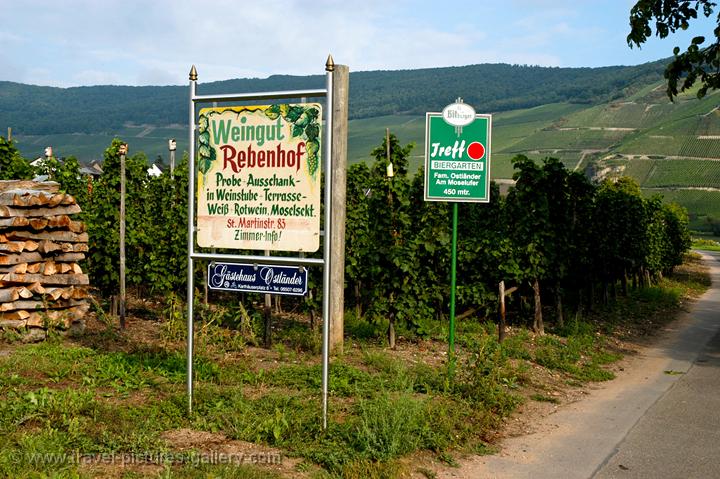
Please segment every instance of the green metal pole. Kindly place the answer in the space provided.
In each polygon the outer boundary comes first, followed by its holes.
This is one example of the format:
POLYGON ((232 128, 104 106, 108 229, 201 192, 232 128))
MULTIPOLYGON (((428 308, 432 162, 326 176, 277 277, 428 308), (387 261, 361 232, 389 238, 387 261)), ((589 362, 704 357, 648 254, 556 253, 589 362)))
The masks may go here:
POLYGON ((454 357, 455 349, 454 345, 455 333, 455 301, 456 279, 457 242, 458 207, 458 203, 453 203, 453 221, 452 232, 451 267, 451 281, 450 304, 449 344, 449 355, 451 362, 454 361, 454 357))

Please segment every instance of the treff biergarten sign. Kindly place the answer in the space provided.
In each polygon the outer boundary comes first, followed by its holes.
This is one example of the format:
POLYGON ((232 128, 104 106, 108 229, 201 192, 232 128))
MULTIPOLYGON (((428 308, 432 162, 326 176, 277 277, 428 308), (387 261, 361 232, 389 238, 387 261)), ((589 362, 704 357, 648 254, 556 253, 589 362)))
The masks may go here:
POLYGON ((470 202, 490 202, 490 192, 491 115, 476 114, 474 109, 459 99, 456 103, 450 104, 440 113, 426 113, 425 188, 425 201, 470 202))

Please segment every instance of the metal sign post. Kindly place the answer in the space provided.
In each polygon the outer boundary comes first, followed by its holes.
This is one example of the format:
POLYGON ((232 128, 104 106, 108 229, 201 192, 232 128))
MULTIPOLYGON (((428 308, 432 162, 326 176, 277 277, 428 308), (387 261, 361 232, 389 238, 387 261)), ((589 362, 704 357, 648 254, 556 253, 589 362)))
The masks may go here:
POLYGON ((120 327, 123 331, 126 327, 126 252, 125 248, 126 226, 126 155, 128 152, 128 144, 124 143, 119 147, 120 159, 121 178, 120 205, 120 226, 119 239, 120 261, 120 290, 119 305, 120 327))
POLYGON ((440 113, 426 113, 426 138, 424 195, 425 201, 440 201, 453 202, 452 213, 451 278, 449 332, 448 340, 451 376, 454 367, 455 339, 455 308, 458 207, 458 202, 489 202, 490 181, 491 115, 476 114, 474 109, 458 98, 455 103, 449 105, 440 113))
POLYGON ((331 233, 331 203, 333 188, 331 168, 333 116, 333 79, 334 63, 330 55, 326 64, 326 89, 211 95, 197 95, 197 72, 194 65, 190 72, 190 143, 188 192, 187 361, 187 381, 188 413, 193 409, 194 262, 198 260, 239 264, 304 267, 320 265, 323 269, 323 306, 322 397, 323 428, 327 428, 327 411, 329 352, 329 328, 331 233), (196 110, 200 104, 235 103, 255 101, 306 98, 326 98, 322 131, 320 125, 321 109, 319 104, 275 103, 271 105, 218 107, 196 110), (195 250, 196 245, 207 248, 249 249, 300 252, 298 257, 204 253, 195 250), (319 231, 320 204, 314 204, 313 195, 320 193, 320 159, 323 163, 325 193, 324 232, 319 231), (305 258, 304 253, 316 250, 323 236, 323 258, 305 258), (254 168, 266 168, 267 175, 252 174, 254 168))
POLYGON ((171 176, 173 175, 175 166, 175 155, 177 147, 177 144, 175 138, 168 140, 169 156, 170 168, 170 172, 171 176))
POLYGON ((326 63, 326 87, 327 119, 325 133, 325 189, 324 202, 325 208, 323 265, 323 290, 322 313, 323 317, 322 342, 322 413, 323 429, 327 430, 329 370, 330 334, 330 301, 329 294, 330 290, 332 222, 332 184, 332 169, 331 165, 333 140, 332 136, 333 130, 333 112, 334 108, 333 97, 333 83, 334 61, 330 55, 326 63))

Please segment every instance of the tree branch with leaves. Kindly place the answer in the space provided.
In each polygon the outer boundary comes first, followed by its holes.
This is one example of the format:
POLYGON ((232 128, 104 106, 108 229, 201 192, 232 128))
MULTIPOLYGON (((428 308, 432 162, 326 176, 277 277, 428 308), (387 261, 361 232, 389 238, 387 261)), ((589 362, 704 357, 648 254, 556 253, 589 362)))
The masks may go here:
MULTIPOLYGON (((664 75, 667 80, 667 95, 672 101, 679 93, 689 89, 699 82, 700 86, 697 92, 697 98, 703 98, 709 90, 714 90, 720 87, 720 14, 717 18, 717 26, 713 31, 713 38, 708 39, 704 36, 695 36, 685 51, 681 53, 680 46, 673 49, 674 59, 667 65, 664 75)), ((640 0, 630 10, 630 24, 631 30, 626 40, 630 47, 640 47, 654 34, 663 39, 679 30, 687 30, 692 22, 702 15, 707 18, 711 17, 717 4, 709 0, 640 0)))

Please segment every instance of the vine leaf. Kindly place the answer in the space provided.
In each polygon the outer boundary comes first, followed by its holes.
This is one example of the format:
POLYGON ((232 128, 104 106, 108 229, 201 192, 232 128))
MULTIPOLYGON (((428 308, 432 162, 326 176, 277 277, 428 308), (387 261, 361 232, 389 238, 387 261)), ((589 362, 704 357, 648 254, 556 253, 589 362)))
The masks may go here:
POLYGON ((205 131, 199 135, 199 140, 200 144, 205 145, 209 145, 210 136, 209 131, 205 131))
POLYGON ((213 162, 216 160, 216 152, 214 148, 210 148, 204 145, 199 148, 199 154, 200 158, 198 162, 198 170, 203 174, 204 180, 207 173, 212 167, 213 162))
POLYGON ((198 132, 202 134, 206 132, 208 128, 208 119, 206 115, 200 115, 198 121, 198 132))
POLYGON ((272 104, 264 110, 264 115, 268 118, 273 120, 280 117, 291 125, 291 138, 298 138, 306 140, 307 162, 307 171, 314 178, 319 168, 319 160, 320 144, 319 140, 320 132, 320 126, 318 123, 319 109, 313 106, 307 107, 300 105, 278 104, 272 104))
POLYGON ((305 134, 308 139, 308 140, 312 141, 313 140, 317 140, 320 131, 319 126, 315 123, 310 123, 305 129, 305 134))
POLYGON ((304 127, 296 124, 294 124, 292 130, 292 136, 293 138, 302 136, 304 132, 304 127))
POLYGON ((294 106, 296 105, 290 106, 288 104, 288 111, 285 117, 288 122, 295 124, 304 112, 304 108, 301 106, 294 106))
POLYGON ((269 118, 273 120, 277 119, 280 115, 281 114, 280 109, 280 105, 276 104, 273 104, 268 108, 264 111, 265 115, 269 118))

